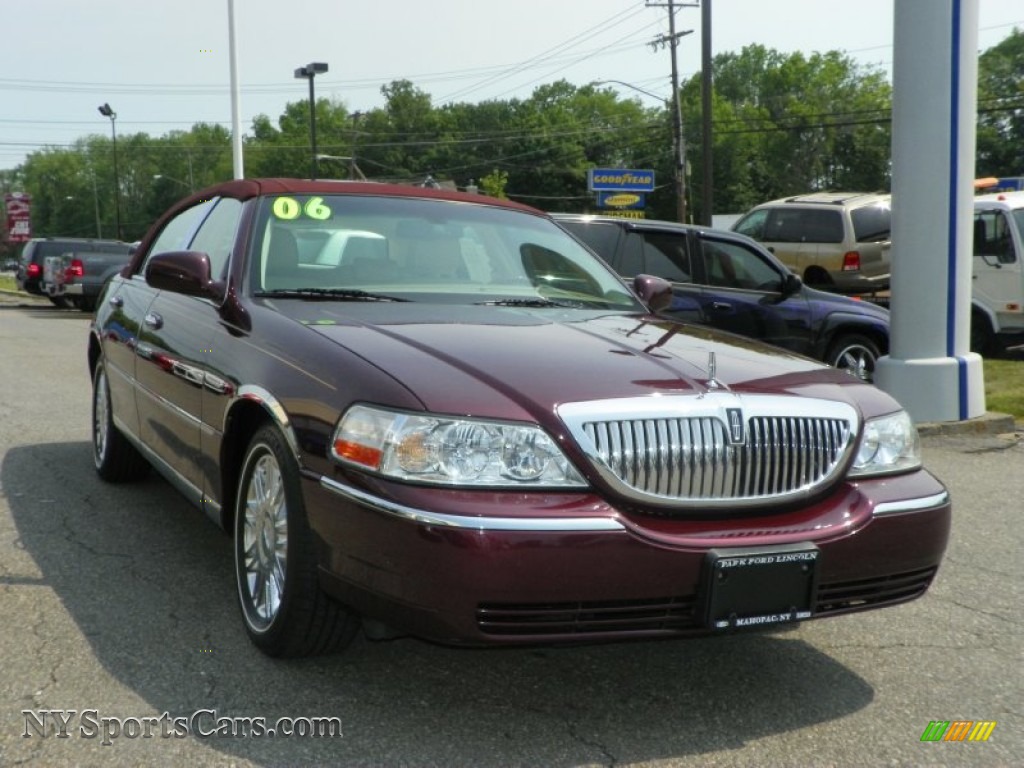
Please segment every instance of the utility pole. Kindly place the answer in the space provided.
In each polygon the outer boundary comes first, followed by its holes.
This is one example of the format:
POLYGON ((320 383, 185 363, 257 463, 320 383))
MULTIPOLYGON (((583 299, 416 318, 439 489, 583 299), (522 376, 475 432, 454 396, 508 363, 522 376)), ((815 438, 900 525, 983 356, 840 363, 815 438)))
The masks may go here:
POLYGON ((669 35, 657 37, 652 43, 653 48, 669 45, 671 56, 671 71, 673 102, 673 135, 675 151, 675 177, 677 200, 677 217, 680 223, 685 223, 687 215, 686 196, 686 174, 685 141, 682 120, 677 59, 678 42, 681 37, 692 34, 693 30, 687 30, 677 33, 675 26, 675 10, 679 7, 698 7, 698 4, 678 4, 673 0, 668 0, 667 4, 647 3, 648 7, 667 7, 669 15, 669 35))
POLYGON ((713 84, 712 69, 712 33, 711 0, 704 0, 701 4, 702 25, 701 30, 702 62, 701 72, 702 86, 702 195, 701 199, 702 219, 704 225, 710 227, 713 221, 713 147, 712 124, 712 88, 713 84))

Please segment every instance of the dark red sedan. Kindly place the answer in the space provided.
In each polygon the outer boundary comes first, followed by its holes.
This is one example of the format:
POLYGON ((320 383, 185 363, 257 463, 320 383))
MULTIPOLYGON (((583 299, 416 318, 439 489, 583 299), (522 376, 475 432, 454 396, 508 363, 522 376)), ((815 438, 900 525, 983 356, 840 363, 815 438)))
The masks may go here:
POLYGON ((896 401, 868 383, 790 352, 653 315, 672 298, 668 282, 641 274, 628 286, 542 212, 480 195, 377 184, 270 179, 226 182, 178 203, 153 226, 127 269, 105 289, 89 336, 95 466, 106 481, 128 480, 154 467, 234 537, 234 567, 244 624, 255 645, 271 655, 300 655, 338 649, 363 624, 371 636, 410 633, 448 643, 499 645, 731 632, 891 605, 921 596, 932 582, 946 546, 952 509, 946 488, 922 467, 915 427, 896 401))

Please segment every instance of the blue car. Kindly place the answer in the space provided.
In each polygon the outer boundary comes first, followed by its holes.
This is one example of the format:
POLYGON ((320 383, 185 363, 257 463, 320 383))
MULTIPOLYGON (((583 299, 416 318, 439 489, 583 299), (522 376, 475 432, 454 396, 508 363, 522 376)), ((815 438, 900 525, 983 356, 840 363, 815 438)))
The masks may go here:
POLYGON ((555 213, 552 218, 600 256, 625 279, 646 273, 672 281, 674 296, 672 304, 664 313, 687 322, 704 325, 756 339, 817 359, 868 381, 872 380, 877 359, 889 350, 889 311, 876 304, 810 288, 761 245, 750 238, 736 233, 668 222, 592 215, 555 213))

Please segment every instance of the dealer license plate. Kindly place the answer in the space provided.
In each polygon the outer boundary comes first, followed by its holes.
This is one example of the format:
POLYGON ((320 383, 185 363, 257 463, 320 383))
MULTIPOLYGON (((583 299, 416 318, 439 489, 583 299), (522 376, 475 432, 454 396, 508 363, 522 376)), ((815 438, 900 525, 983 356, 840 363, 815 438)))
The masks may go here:
POLYGON ((820 552, 814 544, 798 543, 790 545, 736 549, 714 549, 708 552, 704 572, 704 614, 706 626, 718 630, 774 625, 806 619, 811 617, 815 593, 817 564, 820 552))

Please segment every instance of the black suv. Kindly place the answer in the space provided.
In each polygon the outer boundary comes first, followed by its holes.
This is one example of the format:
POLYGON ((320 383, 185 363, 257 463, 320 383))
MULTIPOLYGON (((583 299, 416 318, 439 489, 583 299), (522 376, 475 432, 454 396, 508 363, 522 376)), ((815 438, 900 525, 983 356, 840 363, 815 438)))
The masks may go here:
POLYGON ((822 361, 867 380, 872 380, 877 358, 889 349, 889 311, 875 304, 809 288, 758 242, 736 233, 661 221, 555 213, 553 219, 597 253, 625 279, 648 273, 673 282, 674 300, 665 313, 683 321, 705 325, 761 340, 822 361))
MULTIPOLYGON (((17 287, 28 293, 38 295, 48 295, 42 290, 41 283, 45 258, 49 256, 59 256, 65 253, 76 251, 82 251, 125 254, 130 252, 130 244, 115 240, 80 238, 49 237, 45 238, 35 238, 28 241, 23 248, 15 277, 17 287)), ((67 306, 67 300, 63 297, 49 297, 52 302, 59 306, 67 306)))

